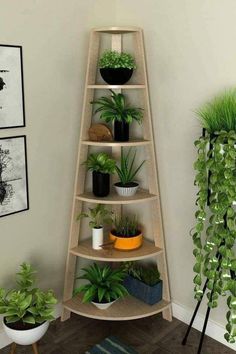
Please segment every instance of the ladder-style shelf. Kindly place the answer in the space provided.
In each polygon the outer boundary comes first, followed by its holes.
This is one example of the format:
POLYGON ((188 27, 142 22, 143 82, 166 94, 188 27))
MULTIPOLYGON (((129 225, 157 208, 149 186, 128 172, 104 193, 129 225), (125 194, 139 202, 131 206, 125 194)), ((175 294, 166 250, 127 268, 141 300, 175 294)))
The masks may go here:
POLYGON ((76 172, 69 241, 66 269, 64 291, 62 321, 70 317, 71 312, 91 318, 105 320, 128 320, 146 317, 162 312, 163 318, 171 321, 172 317, 165 247, 157 169, 149 97, 142 29, 134 27, 104 27, 91 30, 83 106, 76 172), (119 299, 110 307, 106 310, 99 310, 92 304, 82 303, 82 295, 72 298, 76 268, 76 259, 82 258, 94 261, 111 262, 120 262, 146 259, 156 257, 163 284, 163 300, 151 306, 131 296, 119 299), (150 219, 148 223, 153 227, 149 238, 145 239, 141 247, 133 251, 103 250, 94 250, 91 245, 91 239, 82 239, 80 230, 81 222, 76 220, 77 216, 83 209, 83 203, 97 203, 110 205, 116 212, 121 213, 125 205, 144 205, 150 208, 149 213, 150 219), (95 197, 92 192, 85 190, 86 169, 82 163, 86 160, 90 148, 106 147, 111 149, 112 155, 115 159, 119 159, 122 147, 133 147, 144 147, 147 156, 146 163, 148 183, 148 189, 141 189, 132 197, 120 197, 112 188, 109 196, 102 198, 95 197), (94 100, 95 91, 100 89, 110 89, 119 91, 126 90, 138 90, 138 94, 142 96, 144 113, 142 125, 143 129, 142 138, 131 139, 127 142, 106 141, 98 142, 88 140, 88 132, 92 119, 92 106, 90 102, 94 100), (104 33, 109 34, 111 38, 111 49, 121 52, 123 37, 127 34, 133 38, 135 60, 137 65, 137 69, 130 83, 125 85, 110 85, 98 83, 97 78, 97 65, 101 38, 104 33))

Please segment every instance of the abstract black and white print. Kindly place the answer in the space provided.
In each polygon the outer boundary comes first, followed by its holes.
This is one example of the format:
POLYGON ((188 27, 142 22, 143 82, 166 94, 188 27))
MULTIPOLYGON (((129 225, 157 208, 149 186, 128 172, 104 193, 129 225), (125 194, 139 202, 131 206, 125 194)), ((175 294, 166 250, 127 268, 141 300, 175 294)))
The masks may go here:
POLYGON ((0 138, 0 217, 19 212, 25 210, 29 209, 28 196, 27 166, 26 147, 26 136, 14 136, 16 137, 0 138))
POLYGON ((22 49, 22 47, 20 46, 0 45, 0 129, 18 127, 26 126, 25 125, 24 92, 23 77, 22 49))

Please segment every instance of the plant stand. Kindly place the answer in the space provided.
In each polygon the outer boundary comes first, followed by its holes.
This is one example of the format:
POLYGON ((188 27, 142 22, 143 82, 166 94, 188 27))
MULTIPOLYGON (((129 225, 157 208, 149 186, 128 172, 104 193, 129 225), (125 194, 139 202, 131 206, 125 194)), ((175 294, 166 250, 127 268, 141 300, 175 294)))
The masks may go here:
MULTIPOLYGON (((17 354, 16 349, 17 344, 16 343, 12 343, 11 348, 10 354, 15 354, 16 352, 17 354)), ((33 354, 39 354, 38 350, 37 343, 33 343, 35 344, 32 344, 33 354)))

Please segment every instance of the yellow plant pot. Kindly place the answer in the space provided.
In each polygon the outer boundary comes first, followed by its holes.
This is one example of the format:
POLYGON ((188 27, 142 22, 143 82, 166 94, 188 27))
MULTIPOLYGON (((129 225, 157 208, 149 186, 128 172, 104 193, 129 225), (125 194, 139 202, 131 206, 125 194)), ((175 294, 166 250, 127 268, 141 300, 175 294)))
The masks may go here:
POLYGON ((143 236, 141 232, 139 235, 132 237, 120 237, 113 234, 111 230, 109 237, 111 241, 115 241, 114 244, 114 248, 118 250, 124 250, 122 251, 128 250, 126 251, 137 249, 140 247, 141 247, 143 240, 143 236))

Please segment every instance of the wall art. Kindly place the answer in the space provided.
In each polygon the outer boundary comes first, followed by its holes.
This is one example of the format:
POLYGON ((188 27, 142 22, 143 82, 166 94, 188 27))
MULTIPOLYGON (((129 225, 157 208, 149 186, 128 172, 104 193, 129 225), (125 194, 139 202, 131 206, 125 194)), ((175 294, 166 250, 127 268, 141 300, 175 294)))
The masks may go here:
POLYGON ((4 45, 0 45, 0 129, 12 128, 25 126, 25 118, 24 95, 23 71, 22 50, 22 46, 4 45))
POLYGON ((22 136, 14 136, 12 137, 0 138, 0 217, 19 212, 29 209, 28 190, 27 165, 26 138, 25 134, 22 136))

